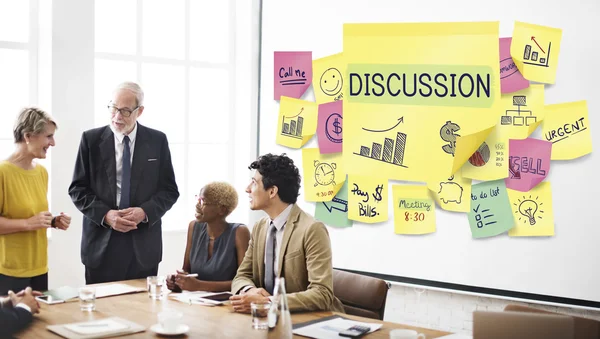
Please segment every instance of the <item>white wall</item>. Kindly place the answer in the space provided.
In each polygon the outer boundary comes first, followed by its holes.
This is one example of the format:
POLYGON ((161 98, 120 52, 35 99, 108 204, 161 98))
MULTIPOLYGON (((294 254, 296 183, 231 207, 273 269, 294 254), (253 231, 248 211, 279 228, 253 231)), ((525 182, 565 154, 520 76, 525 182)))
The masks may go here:
MULTIPOLYGON (((80 138, 83 131, 94 127, 94 0, 53 0, 52 41, 52 103, 51 112, 60 126, 56 136, 57 147, 52 149, 51 208, 54 213, 63 212, 69 213, 73 218, 70 229, 65 232, 53 230, 49 245, 49 287, 54 288, 65 285, 77 286, 85 284, 84 268, 80 260, 81 223, 82 217, 71 201, 68 192, 80 138)), ((235 20, 235 71, 234 120, 230 128, 234 129, 234 150, 232 163, 234 176, 232 184, 241 192, 248 184, 251 172, 247 170, 248 164, 256 158, 256 113, 258 88, 256 81, 258 70, 258 14, 258 1, 234 0, 235 20)), ((167 274, 181 267, 186 240, 186 231, 163 232, 163 260, 159 267, 159 274, 167 274)), ((240 196, 240 202, 233 221, 249 223, 250 213, 245 196, 240 196)))

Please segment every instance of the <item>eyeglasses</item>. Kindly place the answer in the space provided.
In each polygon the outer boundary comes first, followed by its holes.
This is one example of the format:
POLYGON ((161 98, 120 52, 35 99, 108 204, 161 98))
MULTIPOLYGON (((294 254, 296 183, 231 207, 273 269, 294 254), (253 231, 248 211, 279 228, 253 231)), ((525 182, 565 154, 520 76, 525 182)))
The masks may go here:
POLYGON ((131 110, 127 108, 122 108, 120 109, 113 105, 108 105, 107 107, 110 113, 114 115, 116 115, 118 111, 122 116, 126 117, 130 117, 140 106, 138 106, 132 110, 131 110))

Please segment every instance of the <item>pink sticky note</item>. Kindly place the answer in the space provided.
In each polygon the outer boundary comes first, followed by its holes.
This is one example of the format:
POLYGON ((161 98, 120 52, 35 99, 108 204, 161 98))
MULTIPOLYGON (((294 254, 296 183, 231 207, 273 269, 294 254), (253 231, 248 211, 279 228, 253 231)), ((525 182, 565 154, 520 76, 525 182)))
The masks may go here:
POLYGON ((281 96, 285 96, 300 99, 312 82, 312 52, 289 52, 274 52, 274 100, 279 100, 281 96))
POLYGON ((529 191, 546 178, 549 172, 551 155, 552 143, 547 141, 531 138, 521 140, 509 139, 509 176, 505 180, 507 188, 523 192, 529 191))
POLYGON ((518 69, 512 58, 511 59, 510 48, 512 38, 500 38, 500 67, 501 89, 501 93, 509 93, 521 90, 529 87, 529 81, 525 79, 518 69))
POLYGON ((318 116, 317 135, 319 148, 321 154, 328 153, 337 153, 342 152, 342 136, 343 102, 341 100, 318 105, 318 116))

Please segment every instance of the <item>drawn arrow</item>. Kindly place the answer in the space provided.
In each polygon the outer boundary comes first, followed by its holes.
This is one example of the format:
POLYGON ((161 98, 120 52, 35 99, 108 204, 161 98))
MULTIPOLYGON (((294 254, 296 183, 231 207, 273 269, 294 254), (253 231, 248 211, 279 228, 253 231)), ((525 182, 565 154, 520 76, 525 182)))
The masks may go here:
POLYGON ((302 113, 304 108, 302 107, 300 111, 297 115, 290 117, 284 117, 290 119, 294 118, 298 116, 302 113))
POLYGON ((395 128, 401 123, 403 123, 403 117, 402 117, 398 119, 398 123, 392 127, 388 129, 382 130, 375 130, 367 129, 363 127, 362 129, 366 131, 373 132, 386 132, 391 130, 395 128))
POLYGON ((533 36, 532 35, 531 40, 535 42, 538 47, 544 54, 546 53, 538 43, 535 39, 535 36, 533 36))
POLYGON ((330 213, 332 213, 333 210, 337 210, 344 213, 347 212, 347 205, 343 205, 345 206, 342 208, 338 207, 331 205, 333 206, 329 206, 324 202, 322 202, 325 207, 328 211, 330 213))

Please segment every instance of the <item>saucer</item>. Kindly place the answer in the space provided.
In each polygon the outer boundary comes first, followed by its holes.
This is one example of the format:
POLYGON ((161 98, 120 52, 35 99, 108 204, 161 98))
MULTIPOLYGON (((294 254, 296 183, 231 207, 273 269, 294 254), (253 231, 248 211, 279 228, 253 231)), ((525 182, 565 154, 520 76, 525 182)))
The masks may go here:
POLYGON ((158 334, 171 336, 184 334, 188 332, 189 330, 189 326, 181 323, 175 331, 167 331, 162 327, 160 323, 157 324, 150 326, 150 330, 158 334))

